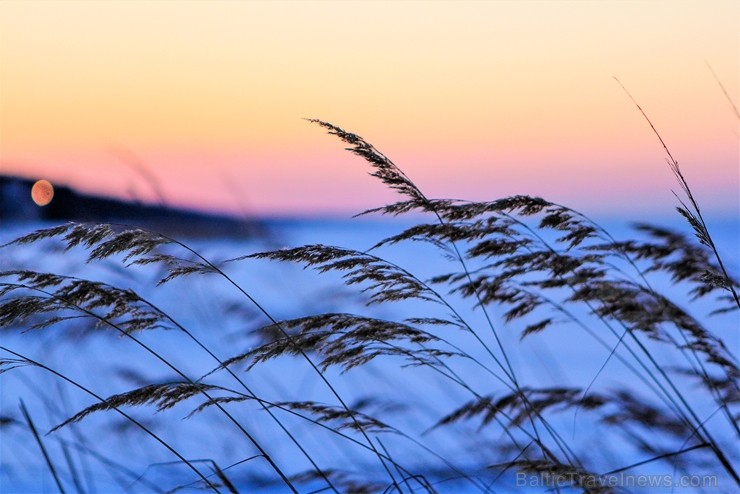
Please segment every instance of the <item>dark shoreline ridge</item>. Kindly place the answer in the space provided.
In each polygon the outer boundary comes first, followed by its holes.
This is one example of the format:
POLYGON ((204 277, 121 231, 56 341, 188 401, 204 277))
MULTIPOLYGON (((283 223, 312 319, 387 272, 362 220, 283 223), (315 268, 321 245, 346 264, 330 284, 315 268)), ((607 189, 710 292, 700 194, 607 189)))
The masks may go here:
POLYGON ((39 207, 31 200, 31 189, 36 180, 0 174, 0 222, 13 221, 88 222, 123 223, 164 233, 194 236, 209 236, 220 235, 252 237, 263 234, 263 225, 257 219, 236 217, 224 214, 211 213, 188 209, 148 204, 81 193, 66 185, 54 184, 54 198, 47 206, 39 207))

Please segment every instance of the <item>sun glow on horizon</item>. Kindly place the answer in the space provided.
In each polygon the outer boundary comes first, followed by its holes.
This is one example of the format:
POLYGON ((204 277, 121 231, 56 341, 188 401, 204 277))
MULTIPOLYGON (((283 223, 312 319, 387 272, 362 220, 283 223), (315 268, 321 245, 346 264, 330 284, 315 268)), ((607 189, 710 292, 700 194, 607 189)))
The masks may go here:
POLYGON ((41 207, 48 205, 52 200, 54 196, 54 189, 51 183, 45 179, 41 179, 34 183, 31 190, 31 198, 35 204, 41 207))
POLYGON ((671 209, 673 181, 654 135, 612 77, 617 75, 648 113, 709 208, 730 211, 738 207, 738 123, 707 63, 737 103, 740 84, 738 30, 740 4, 731 1, 577 2, 215 2, 24 2, 0 2, 0 172, 45 177, 57 182, 123 197, 157 201, 157 193, 138 172, 107 151, 114 145, 133 151, 172 203, 236 211, 245 204, 254 212, 356 211, 395 199, 366 177, 367 167, 302 117, 319 117, 367 138, 432 195, 485 199, 526 192, 585 207, 634 210, 652 206, 671 209))

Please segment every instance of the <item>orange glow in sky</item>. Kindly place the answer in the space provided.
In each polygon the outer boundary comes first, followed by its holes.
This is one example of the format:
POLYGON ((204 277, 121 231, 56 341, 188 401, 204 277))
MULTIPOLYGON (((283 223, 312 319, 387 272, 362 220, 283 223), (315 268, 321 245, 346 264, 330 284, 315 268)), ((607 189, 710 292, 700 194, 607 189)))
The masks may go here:
POLYGON ((657 139, 613 77, 617 75, 653 120, 706 210, 737 212, 740 182, 738 120, 709 66, 737 105, 740 89, 740 3, 733 1, 597 1, 351 2, 19 1, 0 2, 0 173, 48 179, 92 192, 220 210, 261 213, 355 213, 396 199, 368 175, 365 164, 342 149, 344 145, 301 118, 321 118, 363 136, 396 162, 429 196, 487 200, 518 193, 537 195, 590 212, 634 213, 647 209, 670 212, 676 201, 669 190, 677 189, 657 139))

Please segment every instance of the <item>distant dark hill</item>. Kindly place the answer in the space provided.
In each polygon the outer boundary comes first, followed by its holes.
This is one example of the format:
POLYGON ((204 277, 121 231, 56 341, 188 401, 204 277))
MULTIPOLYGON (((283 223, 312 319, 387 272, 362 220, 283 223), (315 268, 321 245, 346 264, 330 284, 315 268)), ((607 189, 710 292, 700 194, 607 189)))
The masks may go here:
POLYGON ((0 175, 0 223, 7 221, 57 221, 100 222, 121 223, 153 230, 158 232, 193 236, 215 235, 222 236, 254 236, 263 234, 262 225, 256 220, 241 219, 236 217, 180 208, 151 205, 80 193, 67 186, 54 184, 54 198, 47 206, 37 206, 31 198, 31 189, 35 181, 19 177, 0 175))

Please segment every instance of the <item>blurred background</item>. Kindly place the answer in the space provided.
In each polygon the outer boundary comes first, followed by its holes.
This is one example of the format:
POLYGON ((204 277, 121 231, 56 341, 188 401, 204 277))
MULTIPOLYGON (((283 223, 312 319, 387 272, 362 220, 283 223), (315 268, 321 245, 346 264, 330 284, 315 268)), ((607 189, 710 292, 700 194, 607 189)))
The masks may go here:
POLYGON ((596 215, 671 214, 675 184, 655 136, 613 77, 618 77, 645 109, 679 162, 706 211, 736 214, 739 188, 737 118, 725 93, 738 102, 740 5, 733 1, 632 1, 352 2, 8 1, 0 3, 0 173, 75 187, 78 191, 153 204, 162 204, 242 215, 347 215, 394 200, 393 194, 365 176, 367 166, 342 150, 341 144, 301 118, 319 118, 361 135, 394 160, 429 196, 485 200, 518 193, 540 195, 596 215))

